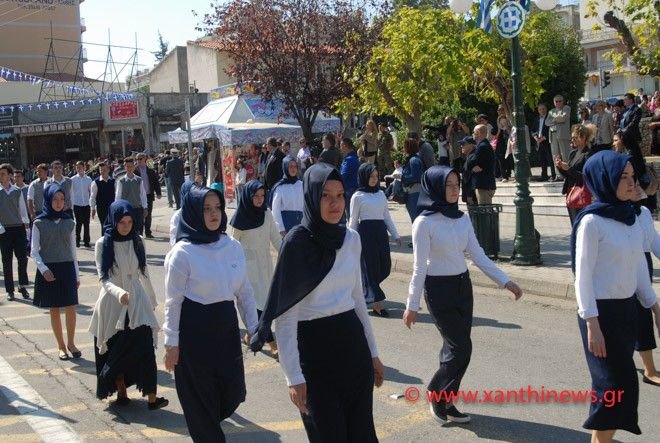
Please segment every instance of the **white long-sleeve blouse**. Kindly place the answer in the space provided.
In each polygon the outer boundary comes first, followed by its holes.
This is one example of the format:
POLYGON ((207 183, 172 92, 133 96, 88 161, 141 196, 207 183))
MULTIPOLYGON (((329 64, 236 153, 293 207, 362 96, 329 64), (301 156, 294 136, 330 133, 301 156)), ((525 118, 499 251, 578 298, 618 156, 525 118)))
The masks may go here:
POLYGON ((382 191, 371 193, 358 191, 351 196, 350 207, 350 212, 349 227, 357 231, 360 221, 369 220, 383 220, 392 239, 396 240, 400 238, 399 234, 389 212, 387 199, 382 191))

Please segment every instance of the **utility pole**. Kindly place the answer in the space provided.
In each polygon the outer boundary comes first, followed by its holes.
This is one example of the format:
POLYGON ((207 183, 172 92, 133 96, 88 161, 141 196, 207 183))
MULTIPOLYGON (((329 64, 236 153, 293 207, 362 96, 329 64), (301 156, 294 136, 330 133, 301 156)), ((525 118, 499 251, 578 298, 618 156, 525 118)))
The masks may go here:
POLYGON ((186 124, 188 139, 188 156, 190 172, 190 178, 193 182, 195 178, 195 167, 193 158, 192 139, 191 120, 190 101, 190 97, 186 95, 185 102, 185 112, 186 124))

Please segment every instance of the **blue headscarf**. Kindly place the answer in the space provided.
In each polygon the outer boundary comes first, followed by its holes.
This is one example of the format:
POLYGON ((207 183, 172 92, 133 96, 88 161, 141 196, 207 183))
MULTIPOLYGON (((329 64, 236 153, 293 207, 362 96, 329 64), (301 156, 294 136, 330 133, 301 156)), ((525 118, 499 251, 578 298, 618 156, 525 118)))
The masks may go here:
POLYGON ((225 210, 225 201, 222 193, 210 188, 195 186, 192 187, 183 200, 181 210, 181 216, 179 222, 176 241, 186 240, 194 244, 205 244, 212 243, 219 240, 221 235, 225 233, 227 222, 227 216, 225 210), (221 205, 221 224, 218 230, 214 231, 210 231, 206 226, 204 218, 204 203, 205 197, 210 193, 215 193, 219 197, 221 205))
POLYGON ((282 162, 283 177, 280 180, 276 182, 270 190, 268 200, 268 207, 272 208, 272 204, 273 198, 275 194, 275 190, 281 185, 286 184, 295 184, 299 180, 298 176, 290 176, 288 169, 290 163, 295 161, 297 165, 297 160, 290 156, 285 156, 282 162))
POLYGON ((47 186, 44 191, 44 196, 43 207, 42 212, 35 219, 47 219, 51 220, 62 219, 72 219, 73 217, 70 213, 63 210, 61 211, 55 211, 52 207, 52 201, 56 193, 60 192, 65 196, 65 192, 58 184, 54 183, 47 186))
POLYGON ((103 245, 101 265, 101 280, 106 280, 109 276, 109 272, 115 261, 114 246, 114 242, 132 241, 135 253, 138 259, 139 267, 140 271, 145 275, 146 267, 146 255, 144 245, 140 237, 135 228, 135 217, 134 210, 128 201, 120 199, 113 202, 109 207, 108 214, 103 226, 103 245), (118 233, 116 228, 121 219, 126 216, 131 216, 133 220, 133 228, 125 237, 118 233))
POLYGON ((181 185, 180 192, 180 202, 183 202, 184 199, 192 187, 197 186, 195 182, 191 180, 187 180, 181 185))
POLYGON ((373 164, 367 163, 363 163, 359 168, 358 172, 358 176, 359 186, 356 190, 368 193, 376 193, 381 190, 377 182, 376 186, 369 186, 369 182, 371 174, 378 168, 373 164))
POLYGON ((461 218, 464 213, 458 209, 458 201, 454 203, 448 203, 446 199, 446 184, 449 174, 454 173, 460 181, 460 176, 456 170, 447 166, 436 166, 431 167, 424 172, 421 179, 421 189, 417 204, 417 211, 422 215, 429 215, 440 212, 447 217, 454 219, 461 218))
POLYGON ((640 211, 639 207, 632 201, 621 201, 616 196, 618 185, 627 163, 631 162, 632 156, 620 154, 610 150, 605 150, 592 155, 586 162, 582 172, 584 180, 592 195, 592 203, 578 212, 574 222, 571 237, 571 248, 572 268, 575 273, 575 265, 576 237, 579 224, 583 217, 589 214, 593 214, 612 219, 630 226, 634 224, 640 211))
POLYGON ((265 213, 267 209, 265 202, 261 207, 255 207, 253 203, 253 198, 259 189, 265 189, 264 185, 259 180, 250 180, 241 190, 238 202, 238 206, 229 224, 240 231, 255 229, 263 225, 265 218, 265 213))
POLYGON ((343 181, 338 171, 327 163, 319 163, 307 168, 303 179, 304 195, 303 223, 292 228, 283 240, 278 260, 271 283, 267 302, 260 320, 258 333, 253 336, 250 346, 254 352, 260 350, 267 338, 272 321, 298 303, 319 285, 332 269, 336 258, 337 251, 343 244, 347 229, 344 223, 331 224, 324 221, 321 216, 320 205, 323 189, 327 181, 332 180, 343 181), (306 270, 301 274, 300 269, 306 270))

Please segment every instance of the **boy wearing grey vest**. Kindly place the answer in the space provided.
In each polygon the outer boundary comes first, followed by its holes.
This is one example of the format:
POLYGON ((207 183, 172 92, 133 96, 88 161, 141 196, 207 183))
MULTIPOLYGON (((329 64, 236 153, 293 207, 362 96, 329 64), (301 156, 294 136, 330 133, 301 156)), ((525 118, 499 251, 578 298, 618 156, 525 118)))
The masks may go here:
POLYGON ((143 229, 148 205, 146 192, 142 183, 142 178, 134 174, 135 168, 134 160, 131 156, 124 159, 124 163, 126 170, 126 175, 117 181, 115 199, 118 200, 122 199, 128 201, 133 208, 134 212, 134 227, 137 233, 141 233, 143 229))
POLYGON ((48 179, 48 165, 42 163, 37 166, 36 170, 37 174, 37 178, 31 182, 29 186, 27 199, 28 209, 31 219, 33 220, 43 211, 44 189, 45 185, 48 179))
POLYGON ((0 164, 0 223, 6 231, 0 235, 0 252, 2 259, 5 291, 6 289, 8 301, 14 300, 13 255, 15 255, 18 263, 19 283, 19 291, 25 299, 30 298, 26 288, 29 283, 27 273, 27 241, 26 230, 29 225, 29 219, 25 202, 22 192, 11 183, 10 178, 14 171, 10 164, 0 164))

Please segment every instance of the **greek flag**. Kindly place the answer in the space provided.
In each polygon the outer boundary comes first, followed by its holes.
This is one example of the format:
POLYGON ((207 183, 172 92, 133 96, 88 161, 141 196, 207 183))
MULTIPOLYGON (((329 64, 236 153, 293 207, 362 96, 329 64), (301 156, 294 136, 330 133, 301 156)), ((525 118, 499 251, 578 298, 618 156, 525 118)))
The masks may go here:
POLYGON ((492 33, 492 29, 490 13, 491 8, 495 0, 480 0, 480 6, 477 26, 482 29, 488 33, 492 33))
POLYGON ((531 1, 532 0, 520 0, 521 7, 522 6, 525 10, 525 11, 529 12, 531 1))

